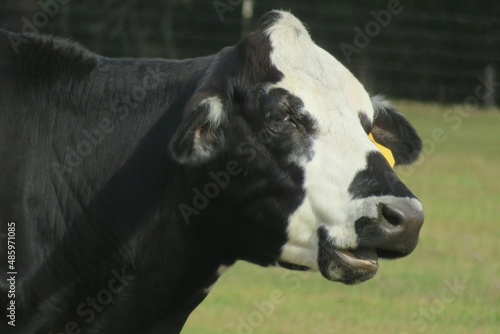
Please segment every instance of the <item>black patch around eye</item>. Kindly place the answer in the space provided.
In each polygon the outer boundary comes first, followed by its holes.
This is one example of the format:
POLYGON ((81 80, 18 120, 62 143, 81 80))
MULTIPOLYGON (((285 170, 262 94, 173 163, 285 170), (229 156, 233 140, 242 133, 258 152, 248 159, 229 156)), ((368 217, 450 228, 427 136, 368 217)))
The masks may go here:
POLYGON ((365 132, 368 134, 371 132, 372 128, 372 123, 366 113, 362 111, 359 111, 358 114, 361 124, 365 132))
POLYGON ((268 111, 267 111, 264 117, 267 121, 271 120, 276 121, 283 121, 287 118, 287 114, 285 110, 283 109, 274 108, 268 111))
POLYGON ((263 101, 262 109, 264 110, 266 119, 270 119, 279 121, 288 120, 294 120, 298 113, 302 108, 303 105, 301 100, 290 94, 287 90, 281 88, 277 88, 269 91, 268 95, 263 101))

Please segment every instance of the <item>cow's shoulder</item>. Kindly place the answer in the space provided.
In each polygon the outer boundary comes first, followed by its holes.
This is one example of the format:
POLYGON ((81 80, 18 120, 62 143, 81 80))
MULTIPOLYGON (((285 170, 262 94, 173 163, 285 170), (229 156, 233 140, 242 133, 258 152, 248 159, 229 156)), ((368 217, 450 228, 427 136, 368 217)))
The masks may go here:
POLYGON ((0 30, 0 67, 4 76, 10 80, 9 84, 13 85, 17 83, 21 86, 25 86, 34 83, 49 86, 54 83, 61 83, 61 81, 73 80, 87 76, 95 67, 102 57, 88 50, 76 42, 63 38, 46 35, 30 33, 14 33, 3 30, 0 30))

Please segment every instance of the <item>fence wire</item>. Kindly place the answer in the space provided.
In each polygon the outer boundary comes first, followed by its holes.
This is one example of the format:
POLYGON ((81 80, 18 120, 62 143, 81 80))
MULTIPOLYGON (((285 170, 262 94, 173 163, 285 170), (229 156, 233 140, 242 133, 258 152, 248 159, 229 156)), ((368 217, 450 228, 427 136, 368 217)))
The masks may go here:
POLYGON ((377 0, 373 1, 323 0, 300 1, 296 0, 112 0, 0 0, 0 27, 11 31, 34 31, 67 37, 79 42, 91 50, 106 56, 184 58, 201 56, 217 52, 225 46, 235 44, 248 29, 263 14, 272 9, 290 10, 306 24, 314 40, 338 59, 358 77, 371 93, 382 93, 390 96, 410 99, 460 103, 480 86, 492 92, 480 103, 488 106, 500 103, 497 92, 500 63, 500 6, 493 1, 445 1, 377 0), (247 21, 243 17, 242 12, 246 13, 247 21), (246 3, 246 11, 241 10, 246 3))

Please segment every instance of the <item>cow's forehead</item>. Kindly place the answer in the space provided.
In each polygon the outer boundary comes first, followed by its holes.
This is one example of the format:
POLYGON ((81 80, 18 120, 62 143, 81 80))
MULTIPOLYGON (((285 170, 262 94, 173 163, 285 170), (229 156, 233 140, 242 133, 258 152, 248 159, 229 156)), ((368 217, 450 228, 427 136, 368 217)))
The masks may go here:
POLYGON ((275 85, 285 89, 303 99, 308 111, 323 125, 331 124, 338 115, 346 116, 346 112, 358 118, 358 113, 363 112, 371 121, 373 117, 373 107, 368 94, 359 81, 334 57, 314 43, 304 25, 292 14, 285 12, 279 12, 273 23, 269 25, 266 31, 272 47, 270 56, 272 64, 284 75, 283 79, 275 85))

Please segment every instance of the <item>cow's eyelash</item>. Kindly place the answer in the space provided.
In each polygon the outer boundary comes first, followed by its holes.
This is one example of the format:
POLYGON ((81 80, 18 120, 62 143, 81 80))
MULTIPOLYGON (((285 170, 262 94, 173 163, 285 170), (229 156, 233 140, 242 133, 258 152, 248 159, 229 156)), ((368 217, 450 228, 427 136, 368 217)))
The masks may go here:
POLYGON ((295 117, 297 116, 290 114, 292 113, 287 113, 287 114, 283 120, 284 122, 288 122, 292 124, 298 129, 299 127, 300 122, 298 121, 298 117, 295 117))

